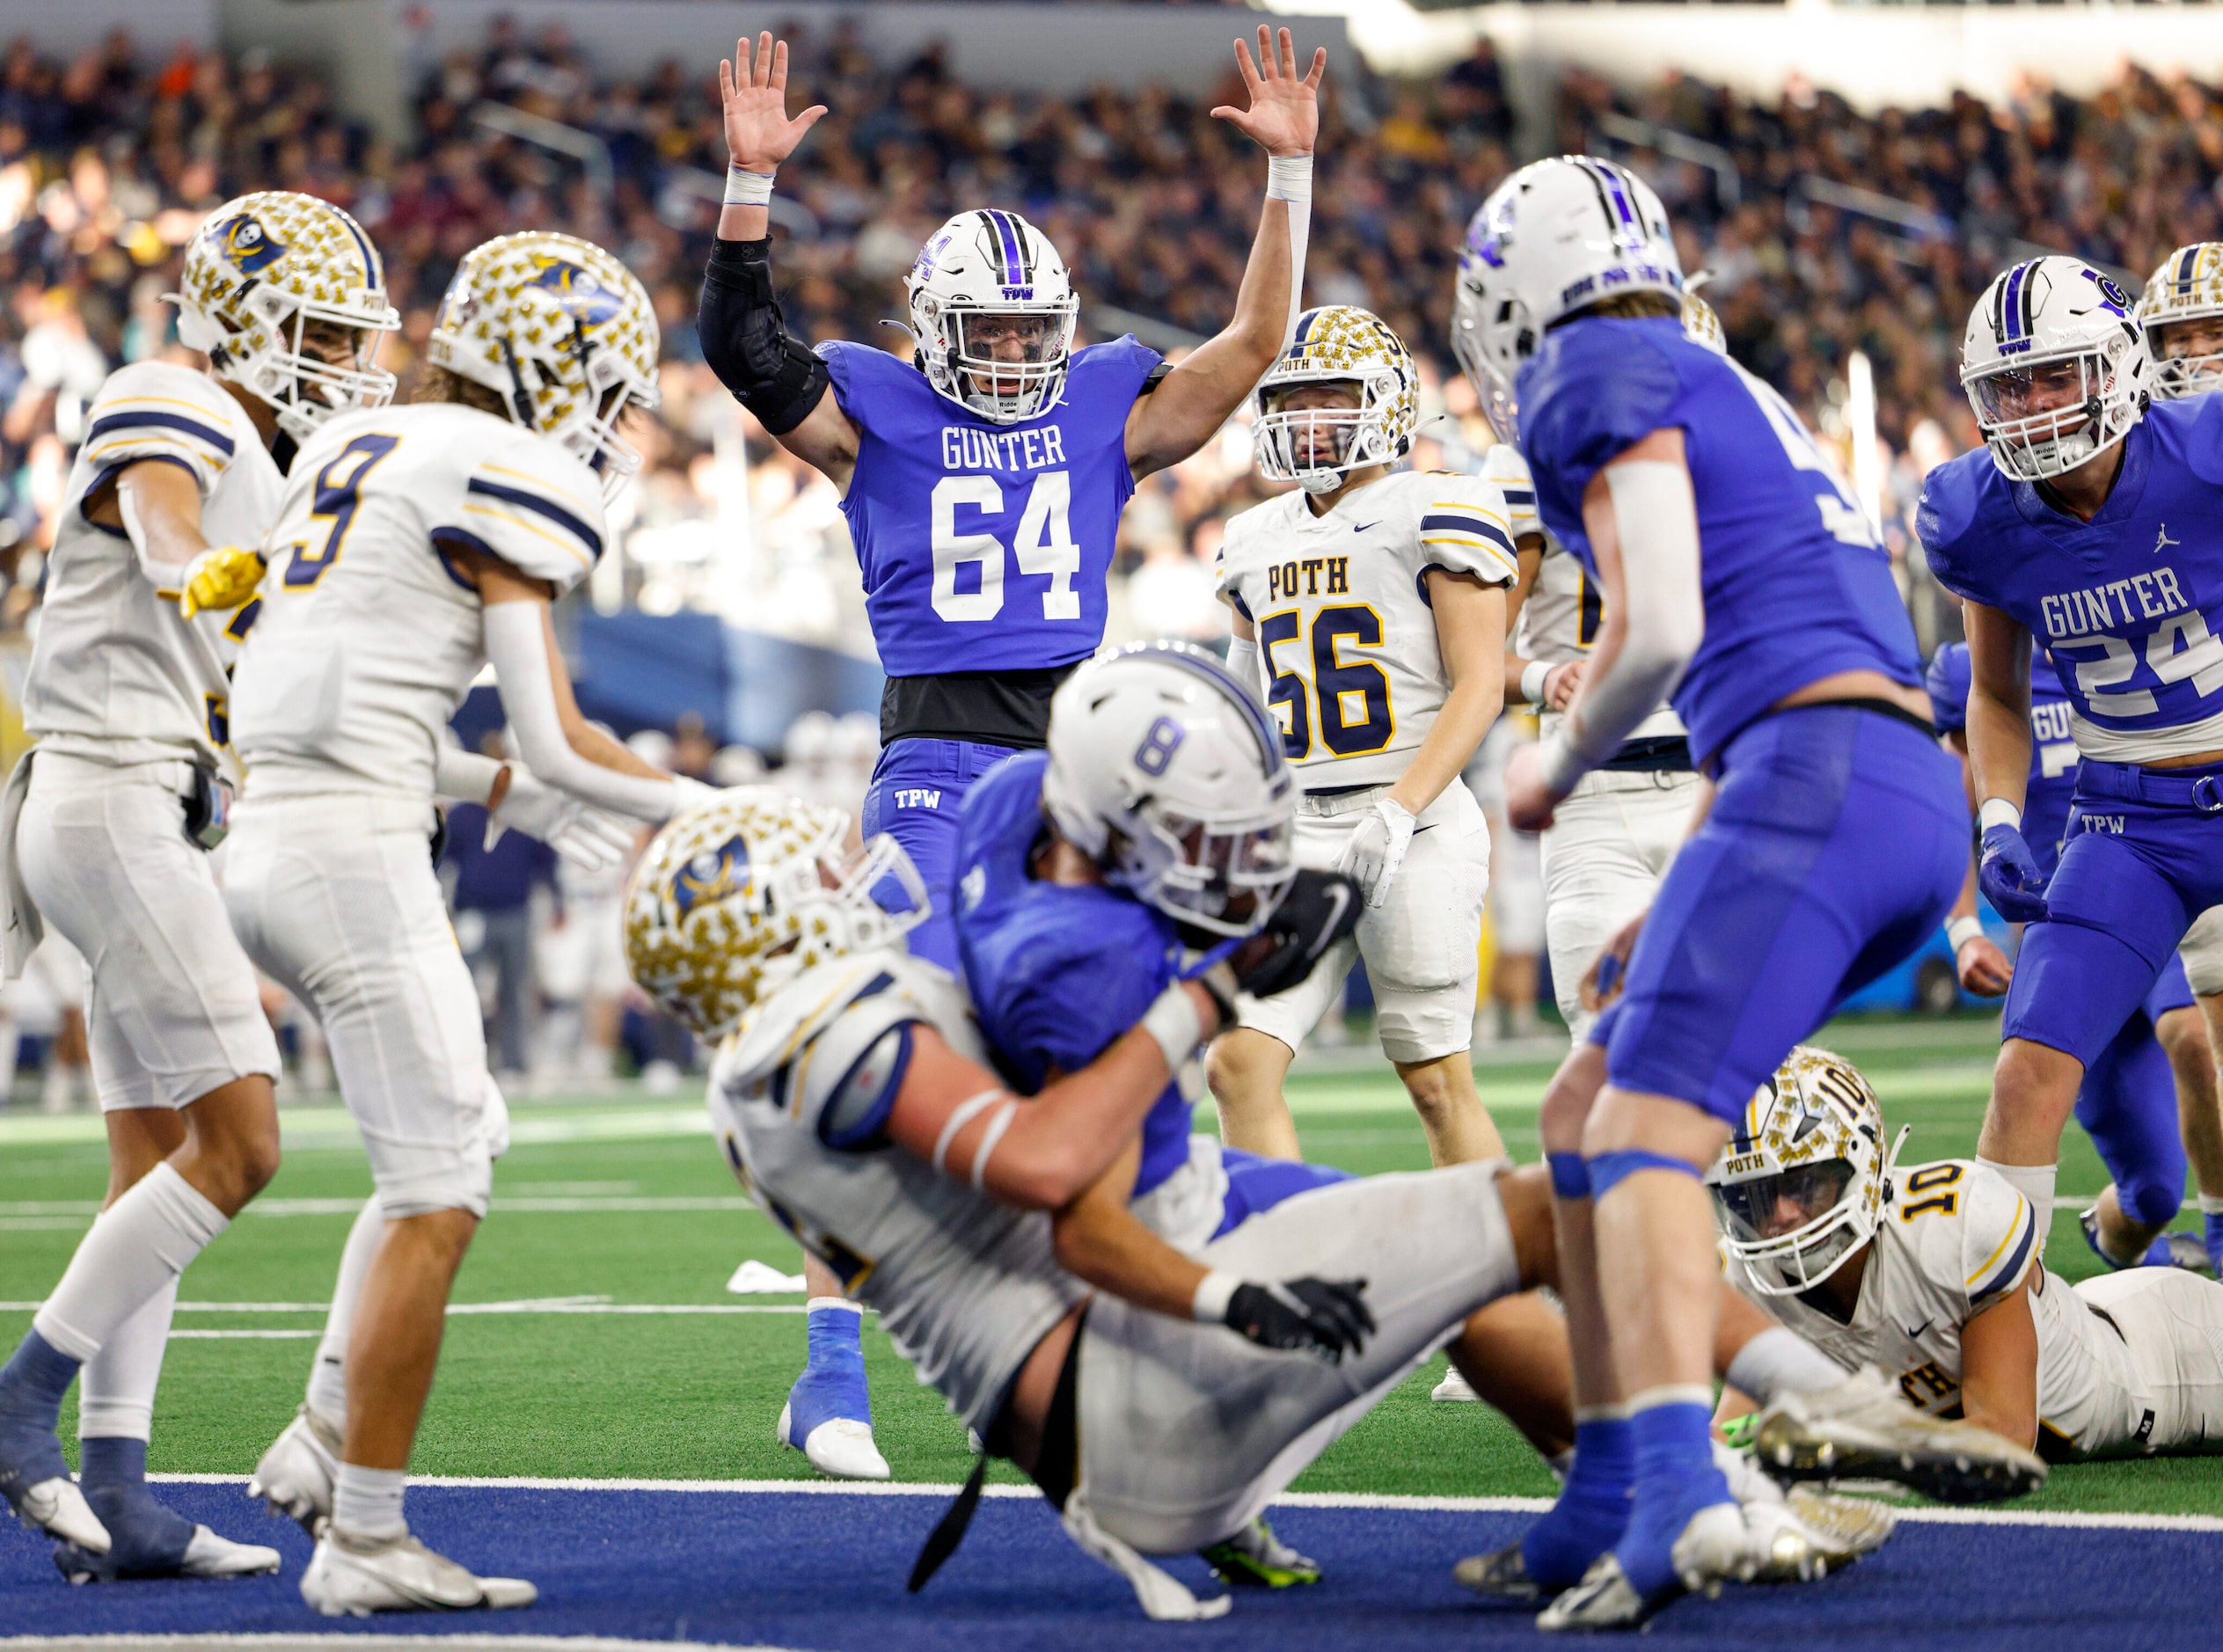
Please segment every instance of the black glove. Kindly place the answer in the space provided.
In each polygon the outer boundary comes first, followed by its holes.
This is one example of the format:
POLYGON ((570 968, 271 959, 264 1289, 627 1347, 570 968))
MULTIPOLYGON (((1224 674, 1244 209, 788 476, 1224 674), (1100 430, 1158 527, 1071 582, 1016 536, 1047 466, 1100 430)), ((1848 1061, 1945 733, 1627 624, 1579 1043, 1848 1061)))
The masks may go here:
POLYGON ((1302 868, 1260 933, 1277 942, 1265 956, 1238 973, 1241 990, 1256 997, 1271 997, 1303 982, 1335 943, 1351 932, 1364 909, 1356 884, 1342 874, 1302 868))
POLYGON ((1305 1277, 1293 1280, 1242 1283, 1231 1296, 1224 1323, 1244 1337, 1269 1349, 1309 1350, 1338 1363, 1345 1353, 1358 1354, 1376 1325, 1363 1299, 1365 1280, 1330 1281, 1305 1277))

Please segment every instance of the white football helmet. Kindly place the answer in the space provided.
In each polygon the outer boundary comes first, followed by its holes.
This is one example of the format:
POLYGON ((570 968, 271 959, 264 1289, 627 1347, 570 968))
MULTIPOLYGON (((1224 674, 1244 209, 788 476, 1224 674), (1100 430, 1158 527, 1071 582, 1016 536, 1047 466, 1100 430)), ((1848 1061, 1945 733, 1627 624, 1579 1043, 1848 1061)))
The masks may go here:
POLYGON ((1452 332, 1454 353, 1477 387, 1501 435, 1511 441, 1518 427, 1515 384, 1519 370, 1551 325, 1588 303, 1627 294, 1656 291, 1679 300, 1685 282, 1664 205, 1648 185, 1620 164, 1589 156, 1564 156, 1532 164, 1511 175, 1488 197, 1472 219, 1460 258, 1452 332))
POLYGON ((445 295, 427 350, 431 362, 498 393, 510 420, 555 439, 600 476, 605 498, 612 498, 640 466, 640 455, 617 434, 630 408, 657 406, 660 328, 647 290, 619 259, 595 244, 557 231, 526 231, 485 242, 464 256, 445 295))
POLYGON ((2155 399, 2175 399, 2223 388, 2223 241, 2190 244, 2174 251, 2150 278, 2136 309, 2136 318, 2144 333, 2153 368, 2149 390, 2155 399))
POLYGON ((902 846, 884 833, 845 854, 846 812, 803 801, 771 786, 724 790, 674 816, 660 829, 627 879, 622 905, 625 953, 632 976, 651 998, 706 1040, 715 1042, 735 1030, 748 1010, 815 965, 892 944, 927 916, 930 902, 923 881, 902 846))
POLYGON ((1852 1064, 1827 1050, 1801 1045, 1753 1094, 1732 1138, 1707 1173, 1725 1250, 1747 1266, 1756 1288, 1766 1295, 1791 1295, 1821 1283, 1874 1234, 1893 1193, 1890 1176, 1906 1131, 1885 1151, 1882 1114, 1872 1088, 1852 1064))
POLYGON ((305 442, 325 418, 355 408, 384 406, 394 392, 395 377, 374 364, 382 334, 399 328, 402 319, 385 295, 382 260, 353 216, 328 201, 290 191, 265 191, 238 197, 212 212, 186 246, 179 293, 165 296, 179 308, 179 337, 187 347, 207 354, 215 374, 238 383, 273 407, 281 428, 298 443, 305 442), (314 322, 345 328, 355 342, 351 363, 333 363, 304 345, 304 331, 314 322))
POLYGON ((1185 643, 1159 642, 1130 646, 1084 664, 1057 690, 1051 705, 1043 802, 1060 835, 1094 858, 1110 881, 1179 922, 1220 936, 1240 936, 1258 930, 1278 905, 1294 878, 1295 790, 1278 733, 1252 695, 1210 654, 1185 643))
POLYGON ((1297 482, 1308 493, 1330 493, 1342 486, 1350 471, 1368 465, 1393 464, 1409 451, 1418 415, 1416 368, 1402 340, 1378 318, 1361 308, 1336 305, 1307 310, 1298 318, 1291 342, 1262 379, 1256 393, 1255 437, 1258 468, 1269 479, 1297 482), (1283 404, 1294 390, 1342 384, 1356 388, 1359 401, 1354 408, 1286 409, 1283 404), (1323 458, 1312 437, 1315 432, 1327 436, 1330 451, 1323 458))
POLYGON ((952 217, 926 242, 906 282, 911 324, 927 377, 937 392, 994 424, 1013 424, 1053 408, 1063 395, 1079 305, 1062 259, 1046 237, 1015 212, 981 208, 952 217), (1015 345, 1015 356, 998 354, 1015 345))
POLYGON ((1725 333, 1718 314, 1707 300, 1693 291, 1686 291, 1682 297, 1682 321, 1686 337, 1717 355, 1727 358, 1729 352, 1725 333))
POLYGON ((1972 311, 1964 333, 1961 381, 1997 468, 2014 479, 2034 481, 2071 471, 2121 440, 2142 417, 2148 401, 2151 365, 2129 295, 2110 278, 2074 257, 2050 255, 2017 264, 1994 279, 1972 311))

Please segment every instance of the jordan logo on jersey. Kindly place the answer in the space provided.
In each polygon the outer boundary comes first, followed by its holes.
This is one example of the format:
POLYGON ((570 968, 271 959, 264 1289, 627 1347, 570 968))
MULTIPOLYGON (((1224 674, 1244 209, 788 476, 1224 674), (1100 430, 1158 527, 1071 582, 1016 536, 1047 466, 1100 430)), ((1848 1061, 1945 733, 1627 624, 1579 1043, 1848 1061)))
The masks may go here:
POLYGON ((2168 535, 2165 522, 2159 526, 2156 543, 2153 548, 2153 553, 2157 554, 2168 546, 2181 545, 2182 541, 2173 538, 2168 535))

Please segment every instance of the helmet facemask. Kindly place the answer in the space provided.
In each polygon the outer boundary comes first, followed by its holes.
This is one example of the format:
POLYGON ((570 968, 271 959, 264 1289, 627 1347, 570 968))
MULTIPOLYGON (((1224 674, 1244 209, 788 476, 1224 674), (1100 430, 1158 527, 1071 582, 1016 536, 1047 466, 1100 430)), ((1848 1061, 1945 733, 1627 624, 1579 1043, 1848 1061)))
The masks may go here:
POLYGON ((1721 1227, 1733 1252, 1753 1269, 1766 1269, 1782 1282, 1782 1294, 1809 1290, 1834 1274, 1865 1235, 1858 1227, 1854 1198, 1854 1168, 1847 1159, 1839 1158, 1795 1166, 1752 1180, 1717 1187, 1715 1191, 1721 1227))
POLYGON ((1293 817, 1284 814, 1251 823, 1205 823, 1144 800, 1134 812, 1146 831, 1141 838, 1111 833, 1103 855, 1107 879, 1181 925, 1225 938, 1255 932, 1276 911, 1296 875, 1293 817))
POLYGON ((1069 295, 1062 305, 937 306, 928 300, 920 306, 933 311, 931 325, 960 402, 993 424, 1011 424, 1031 419, 1056 406, 1062 395, 1068 368, 1079 300, 1069 295))
POLYGON ((2154 399, 2178 399, 2223 389, 2223 309, 2209 314, 2175 317, 2146 324, 2146 337, 2154 368, 2150 383, 2154 399))
POLYGON ((1306 493, 1323 494, 1340 490, 1354 470, 1395 462, 1395 444, 1386 428, 1386 406, 1396 395, 1394 375, 1377 373, 1360 378, 1300 378, 1267 384, 1261 389, 1254 433, 1260 470, 1269 479, 1296 482, 1306 493))
POLYGON ((1499 438, 1509 443, 1518 441, 1518 413, 1515 385, 1520 366, 1536 348, 1537 331, 1526 325, 1524 307, 1507 285, 1490 282, 1463 268, 1459 284, 1451 334, 1454 355, 1482 402, 1485 412, 1499 438))
POLYGON ((2035 357, 2013 357, 1966 374, 1963 384, 1985 442, 2002 471, 2019 480, 2036 481, 2062 475, 2093 459, 2121 439, 2142 414, 2145 398, 2128 366, 2141 345, 2129 328, 2120 328, 2094 346, 2035 357))
POLYGON ((218 375, 234 379, 273 407, 280 428, 297 443, 306 442, 323 421, 340 413, 383 406, 391 402, 397 383, 394 374, 375 366, 379 347, 389 325, 345 307, 301 302, 277 289, 266 288, 246 296, 245 306, 260 315, 277 346, 237 356, 223 344, 208 352, 218 375), (343 361, 329 360, 311 328, 343 331, 348 344, 343 361))

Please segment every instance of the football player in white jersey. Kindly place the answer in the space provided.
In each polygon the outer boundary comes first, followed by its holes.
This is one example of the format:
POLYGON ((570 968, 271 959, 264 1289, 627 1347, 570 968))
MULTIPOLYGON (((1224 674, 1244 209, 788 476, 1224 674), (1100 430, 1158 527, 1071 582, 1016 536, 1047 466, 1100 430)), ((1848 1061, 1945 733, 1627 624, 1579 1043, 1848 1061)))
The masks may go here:
POLYGON ((1437 1166, 1497 1156, 1503 1145, 1474 1089, 1469 1060, 1489 841, 1481 808, 1459 777, 1503 705, 1505 590, 1517 575, 1510 519, 1499 489, 1481 479, 1392 470, 1409 450, 1417 412, 1417 373, 1403 342, 1374 315, 1346 305, 1308 310, 1258 391, 1257 449, 1262 473, 1298 487, 1230 520, 1216 574, 1219 593, 1234 611, 1229 664, 1276 716, 1300 787, 1298 835, 1299 861, 1349 874, 1367 903, 1356 932, 1298 989, 1241 1005, 1239 1026, 1213 1042, 1207 1069, 1227 1143, 1269 1157, 1300 1157, 1281 1084, 1297 1048, 1333 1001, 1356 958, 1365 958, 1381 1043, 1415 1101, 1437 1166))
MULTIPOLYGON (((330 1511, 300 1589, 324 1613, 526 1605, 536 1591, 520 1580, 477 1578, 411 1538, 401 1510, 406 1466, 435 1363, 449 1287, 487 1201, 501 1106, 489 1075, 476 996, 447 919, 429 850, 436 796, 450 787, 445 726, 481 666, 492 662, 521 755, 555 797, 538 835, 559 837, 589 809, 654 823, 708 789, 651 768, 581 717, 553 640, 549 604, 588 573, 604 547, 603 498, 638 463, 618 433, 631 407, 654 405, 658 331, 646 291, 614 257, 566 234, 526 232, 485 244, 465 256, 443 302, 427 354, 434 372, 417 405, 333 419, 301 453, 270 537, 263 612, 235 674, 232 727, 249 778, 234 829, 224 901, 248 954, 318 1014, 340 1090, 369 1150, 384 1228, 358 1288, 330 1511)), ((483 793, 507 801, 499 764, 483 793)))
MULTIPOLYGON (((1952 1413, 2052 1459, 2216 1451, 2223 1436, 2223 1286, 2179 1268, 2136 1268, 2068 1284, 2042 1266, 2045 1217, 1999 1173, 1974 1159, 1899 1165, 1872 1088, 1851 1064, 1826 1051, 1802 1047, 1752 1099, 1738 1132, 1709 1172, 1729 1281, 1848 1371, 1872 1364, 1894 1379, 1906 1401, 1935 1415, 1952 1413)), ((1724 1416, 1748 1408, 1733 1392, 1725 1396, 1724 1416)))
POLYGON ((232 764, 227 730, 228 667, 256 610, 238 608, 261 572, 253 552, 280 504, 282 460, 336 412, 385 401, 393 380, 373 365, 379 334, 398 326, 377 253, 349 215, 311 196, 268 191, 219 207, 186 246, 179 303, 180 340, 208 355, 208 371, 147 360, 112 374, 92 403, 57 530, 25 701, 25 727, 39 743, 17 768, 0 810, 8 898, 8 974, 18 974, 47 924, 68 938, 89 964, 88 1025, 94 1080, 107 1126, 111 1175, 106 1208, 0 1379, 0 1488, 24 1518, 64 1539, 56 1561, 73 1579, 223 1575, 276 1568, 276 1551, 228 1543, 157 1504, 143 1480, 151 1411, 181 1270, 274 1173, 280 1144, 272 1084, 280 1066, 252 968, 228 926, 208 854, 223 838, 232 764), (82 1366, 83 1494, 70 1482, 53 1430, 59 1401, 82 1366))

